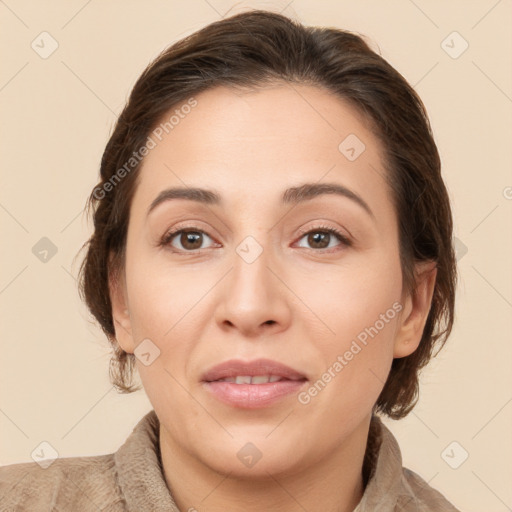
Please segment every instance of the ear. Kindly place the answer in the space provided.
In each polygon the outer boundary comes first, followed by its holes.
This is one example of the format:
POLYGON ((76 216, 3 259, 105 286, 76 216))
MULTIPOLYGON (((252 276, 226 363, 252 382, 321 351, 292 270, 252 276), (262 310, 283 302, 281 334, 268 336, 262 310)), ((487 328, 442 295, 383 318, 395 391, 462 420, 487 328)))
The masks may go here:
MULTIPOLYGON (((133 353, 135 348, 132 332, 131 320, 127 298, 126 282, 123 272, 117 270, 115 266, 109 265, 109 269, 114 268, 113 272, 109 272, 109 288, 116 339, 120 347, 127 353, 133 353)), ((113 261, 112 255, 109 261, 113 261)))
POLYGON ((397 328, 394 347, 394 358, 400 358, 408 356, 418 348, 422 337, 425 325, 430 309, 437 273, 436 263, 432 261, 418 263, 415 268, 415 287, 402 298, 403 309, 400 316, 399 324, 397 328))

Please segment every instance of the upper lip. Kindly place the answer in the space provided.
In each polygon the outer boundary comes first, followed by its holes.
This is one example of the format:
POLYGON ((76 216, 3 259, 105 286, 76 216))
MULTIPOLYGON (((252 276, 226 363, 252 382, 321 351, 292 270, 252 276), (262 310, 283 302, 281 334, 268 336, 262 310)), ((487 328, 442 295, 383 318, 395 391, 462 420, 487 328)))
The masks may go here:
POLYGON ((294 380, 305 380, 306 376, 290 367, 276 361, 262 358, 250 361, 236 360, 229 360, 216 365, 207 370, 202 376, 202 381, 210 382, 230 377, 243 376, 253 376, 272 375, 294 380))

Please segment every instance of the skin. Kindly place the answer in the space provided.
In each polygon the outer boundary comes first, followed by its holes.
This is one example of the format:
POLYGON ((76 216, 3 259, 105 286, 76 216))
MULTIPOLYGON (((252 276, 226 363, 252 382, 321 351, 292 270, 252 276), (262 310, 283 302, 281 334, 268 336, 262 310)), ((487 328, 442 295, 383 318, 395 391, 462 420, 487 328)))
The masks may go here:
POLYGON ((389 372, 393 358, 407 356, 418 347, 430 306, 436 273, 433 264, 417 264, 418 282, 413 294, 402 289, 397 220, 381 157, 383 147, 355 109, 330 93, 312 86, 280 84, 245 93, 219 87, 196 95, 197 105, 145 158, 130 211, 125 268, 110 284, 117 341, 130 354, 147 337, 159 348, 160 354, 148 367, 137 360, 138 370, 145 390, 161 422, 160 443, 166 481, 179 508, 214 511, 297 510, 352 511, 364 493, 361 473, 372 410, 389 372), (307 375, 306 391, 347 350, 359 333, 376 322, 397 301, 403 308, 307 405, 299 402, 295 393, 267 408, 247 410, 224 404, 207 392, 200 383, 202 373, 211 366, 233 358, 248 360, 264 357, 282 362, 307 375), (325 194, 295 205, 280 203, 283 190, 306 183, 339 183, 357 194, 370 206, 373 216, 348 197, 325 194), (163 189, 174 186, 212 188, 222 196, 223 205, 207 205, 185 199, 166 200, 146 216, 147 208, 163 189), (350 134, 355 134, 367 147, 355 161, 349 161, 337 147, 350 134), (165 248, 157 244, 174 227, 206 232, 195 247, 178 234, 165 248), (336 228, 352 241, 350 247, 327 235, 328 248, 316 245, 310 237, 327 226, 336 228), (263 251, 250 265, 235 250, 246 237, 253 236, 263 251), (243 465, 236 454, 249 441, 263 454, 253 467, 243 465))

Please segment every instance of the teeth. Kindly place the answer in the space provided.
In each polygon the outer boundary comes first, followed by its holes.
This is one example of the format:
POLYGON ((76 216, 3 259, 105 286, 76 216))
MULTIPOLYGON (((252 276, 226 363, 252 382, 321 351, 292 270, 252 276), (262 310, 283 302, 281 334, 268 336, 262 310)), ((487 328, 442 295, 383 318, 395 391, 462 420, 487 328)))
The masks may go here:
POLYGON ((219 382, 229 382, 239 384, 258 384, 271 383, 276 382, 282 380, 282 377, 274 375, 270 376, 271 375, 262 375, 260 376, 240 376, 224 378, 225 379, 219 379, 218 383, 219 382))
POLYGON ((270 378, 269 376, 253 376, 251 380, 251 383, 254 384, 259 384, 268 383, 270 378))

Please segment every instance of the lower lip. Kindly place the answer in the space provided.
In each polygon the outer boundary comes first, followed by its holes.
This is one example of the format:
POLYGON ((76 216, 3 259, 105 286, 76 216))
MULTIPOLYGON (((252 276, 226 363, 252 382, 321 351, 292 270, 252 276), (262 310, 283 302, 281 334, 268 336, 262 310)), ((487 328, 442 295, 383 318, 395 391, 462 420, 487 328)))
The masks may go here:
POLYGON ((307 382, 306 380, 295 381, 291 380, 286 380, 271 383, 255 384, 239 384, 222 381, 204 383, 206 389, 212 393, 217 399, 234 407, 252 409, 265 407, 270 405, 291 394, 298 393, 307 382))

